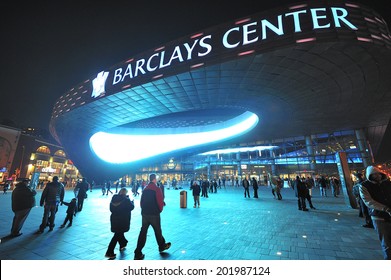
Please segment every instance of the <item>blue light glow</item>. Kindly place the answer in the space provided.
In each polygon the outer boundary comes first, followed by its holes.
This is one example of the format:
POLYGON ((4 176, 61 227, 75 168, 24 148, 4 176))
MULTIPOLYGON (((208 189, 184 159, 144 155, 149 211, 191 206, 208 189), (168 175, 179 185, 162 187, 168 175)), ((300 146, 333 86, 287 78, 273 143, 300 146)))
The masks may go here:
POLYGON ((124 130, 120 133, 96 132, 90 139, 90 146, 94 153, 101 159, 107 162, 120 164, 133 162, 166 153, 174 151, 224 140, 244 134, 254 128, 260 120, 256 114, 247 111, 239 116, 221 123, 204 126, 185 127, 177 128, 147 129, 130 129, 124 130))

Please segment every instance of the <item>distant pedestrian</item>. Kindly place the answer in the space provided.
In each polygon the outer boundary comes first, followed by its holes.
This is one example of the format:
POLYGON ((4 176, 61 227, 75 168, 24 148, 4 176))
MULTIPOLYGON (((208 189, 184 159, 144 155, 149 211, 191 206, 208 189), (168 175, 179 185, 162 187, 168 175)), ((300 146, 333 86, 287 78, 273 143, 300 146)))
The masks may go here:
POLYGON ((131 212, 134 208, 134 203, 129 199, 128 192, 126 188, 121 188, 118 194, 113 195, 110 205, 111 216, 110 217, 111 226, 111 230, 114 234, 108 246, 105 256, 110 259, 113 259, 117 256, 114 252, 115 247, 119 242, 120 250, 121 252, 126 248, 128 241, 125 237, 124 233, 130 230, 130 226, 131 216, 131 212))
POLYGON ((249 182, 246 177, 245 177, 242 182, 242 185, 244 189, 244 196, 246 199, 246 197, 250 198, 249 189, 249 182))
POLYGON ((201 189, 202 191, 201 196, 204 197, 208 198, 208 182, 207 180, 203 180, 201 184, 201 189))
POLYGON ((108 181, 106 187, 106 195, 108 195, 109 191, 112 195, 113 193, 111 190, 111 181, 108 181))
POLYGON ((60 228, 64 228, 68 221, 69 221, 68 227, 72 226, 73 218, 75 215, 76 217, 77 207, 77 199, 75 198, 73 198, 69 203, 64 201, 60 205, 64 204, 67 206, 66 217, 63 223, 60 227, 60 228))
POLYGON ((258 198, 258 183, 256 179, 255 178, 254 176, 252 179, 252 183, 254 194, 253 198, 254 196, 254 198, 258 198))
POLYGON ((327 182, 325 177, 323 176, 322 175, 320 179, 319 180, 319 184, 318 182, 320 190, 320 195, 323 196, 327 197, 327 182))
POLYGON ((190 188, 192 191, 193 196, 194 200, 194 207, 195 209, 198 205, 198 209, 200 206, 200 196, 201 188, 198 184, 196 180, 194 180, 192 186, 190 188))
POLYGON ((148 229, 151 225, 155 233, 155 237, 158 244, 159 252, 163 252, 171 247, 171 242, 166 243, 165 239, 162 234, 161 225, 161 219, 160 214, 163 210, 164 202, 162 193, 159 187, 156 185, 157 181, 156 174, 151 174, 149 178, 150 182, 143 191, 140 202, 142 219, 142 224, 138 239, 137 246, 134 252, 134 260, 142 260, 145 256, 142 252, 146 242, 148 229))
POLYGON ((46 184, 46 186, 42 193, 40 201, 40 206, 44 208, 44 212, 41 224, 37 233, 43 233, 47 225, 49 225, 49 231, 52 231, 55 225, 55 217, 59 204, 63 201, 64 197, 64 188, 62 184, 58 181, 58 177, 54 176, 52 182, 46 184), (50 219, 49 217, 50 214, 50 219))
POLYGON ((86 179, 87 178, 82 178, 82 181, 80 182, 76 185, 75 190, 77 193, 77 210, 78 212, 82 211, 83 206, 85 198, 87 198, 87 192, 89 188, 89 184, 86 179))
POLYGON ((12 211, 14 212, 14 216, 11 229, 11 237, 17 237, 21 235, 21 230, 31 210, 31 208, 35 206, 35 199, 36 191, 28 186, 30 181, 26 179, 16 184, 15 188, 12 193, 11 199, 12 207, 12 211))
POLYGON ((294 186, 295 194, 298 199, 298 210, 307 211, 308 211, 305 200, 306 200, 307 189, 304 182, 302 182, 299 176, 296 176, 296 180, 294 182, 294 186))
POLYGON ((6 181, 3 186, 3 194, 7 194, 8 189, 10 188, 10 184, 9 181, 6 181))
POLYGON ((95 181, 93 179, 92 182, 90 184, 90 191, 91 193, 95 185, 95 181))

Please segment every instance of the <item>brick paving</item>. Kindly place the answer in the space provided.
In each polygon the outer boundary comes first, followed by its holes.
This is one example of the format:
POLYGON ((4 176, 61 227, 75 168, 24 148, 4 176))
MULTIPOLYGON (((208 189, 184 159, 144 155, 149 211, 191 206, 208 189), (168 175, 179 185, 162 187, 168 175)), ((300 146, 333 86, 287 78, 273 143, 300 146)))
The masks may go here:
MULTIPOLYGON (((244 197, 242 188, 227 187, 226 189, 218 189, 217 193, 209 194, 209 198, 201 198, 201 208, 193 208, 191 192, 187 190, 187 208, 180 208, 180 190, 165 190, 166 205, 162 214, 162 227, 164 236, 168 242, 172 242, 172 247, 166 252, 159 254, 152 227, 149 229, 147 242, 143 251, 146 260, 383 260, 379 243, 375 230, 362 227, 363 219, 358 217, 358 210, 352 209, 345 204, 343 197, 320 197, 316 188, 313 194, 313 204, 318 209, 305 212, 297 210, 297 202, 292 189, 282 189, 283 201, 274 200, 270 188, 260 187, 258 199, 244 197)), ((3 238, 0 247, 0 260, 105 260, 104 255, 112 235, 110 231, 109 206, 111 195, 103 196, 98 188, 89 193, 83 209, 75 218, 72 227, 59 228, 65 217, 66 206, 60 206, 56 218, 56 226, 52 232, 46 231, 41 235, 34 234, 37 230, 43 214, 43 207, 33 208, 22 230, 23 236, 11 239, 3 238)), ((139 197, 136 196, 130 231, 125 234, 129 242, 126 250, 122 252, 116 249, 117 260, 132 260, 141 223, 139 197)), ((9 234, 13 216, 11 209, 11 191, 4 195, 0 193, 0 236, 5 236, 9 234)), ((64 201, 69 201, 73 196, 73 192, 67 189, 64 201)), ((35 199, 39 202, 41 190, 35 199)))

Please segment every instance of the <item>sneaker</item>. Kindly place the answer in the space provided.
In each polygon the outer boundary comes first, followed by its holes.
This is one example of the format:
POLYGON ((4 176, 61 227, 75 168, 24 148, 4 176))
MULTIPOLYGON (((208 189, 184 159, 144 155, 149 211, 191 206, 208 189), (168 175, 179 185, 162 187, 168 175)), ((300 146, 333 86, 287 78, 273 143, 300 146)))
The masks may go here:
POLYGON ((161 248, 160 247, 159 252, 162 252, 169 249, 171 247, 171 243, 169 242, 167 243, 165 243, 163 248, 161 248))
POLYGON ((145 254, 140 253, 142 254, 138 255, 135 254, 134 260, 143 260, 145 258, 145 254))
POLYGON ((65 226, 63 223, 60 227, 60 228, 64 228, 65 226))
POLYGON ((111 259, 115 259, 116 258, 116 254, 113 253, 111 254, 106 253, 105 256, 106 258, 111 259))

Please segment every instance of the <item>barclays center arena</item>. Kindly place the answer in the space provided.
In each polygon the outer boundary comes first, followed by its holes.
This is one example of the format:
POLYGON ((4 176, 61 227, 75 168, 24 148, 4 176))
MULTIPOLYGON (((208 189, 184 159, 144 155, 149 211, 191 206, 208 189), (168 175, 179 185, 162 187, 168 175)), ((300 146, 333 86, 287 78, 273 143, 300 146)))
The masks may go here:
POLYGON ((211 27, 131 56, 126 60, 87 78, 64 94, 55 102, 50 123, 50 132, 61 145, 83 175, 96 181, 125 177, 129 180, 147 178, 147 173, 156 172, 166 180, 187 180, 195 178, 222 178, 230 180, 237 177, 249 176, 260 178, 269 173, 286 177, 307 174, 345 174, 349 171, 358 171, 375 162, 391 116, 391 37, 386 23, 382 17, 370 7, 348 1, 307 1, 278 7, 211 27))

